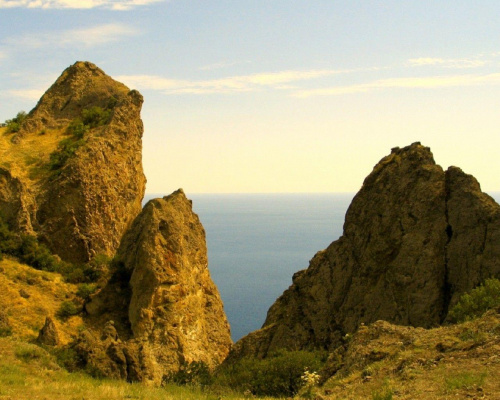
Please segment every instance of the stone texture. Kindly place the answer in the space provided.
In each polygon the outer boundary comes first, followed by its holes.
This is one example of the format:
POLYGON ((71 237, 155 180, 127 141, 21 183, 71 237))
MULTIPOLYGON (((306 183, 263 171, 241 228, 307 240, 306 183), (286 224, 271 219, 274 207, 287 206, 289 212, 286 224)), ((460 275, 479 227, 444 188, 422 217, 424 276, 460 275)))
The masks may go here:
POLYGON ((118 335, 128 338, 127 345, 128 351, 140 361, 141 379, 159 384, 164 377, 176 372, 182 364, 200 360, 213 368, 223 361, 231 346, 230 331, 218 291, 209 274, 204 230, 197 216, 192 210, 192 205, 181 189, 169 196, 149 201, 124 237, 116 257, 120 278, 115 279, 86 305, 86 310, 94 320, 113 318, 122 323, 116 323, 118 335), (129 278, 128 308, 117 309, 117 305, 111 300, 117 291, 123 292, 123 281, 129 278))
MULTIPOLYGON (((37 170, 31 170, 32 164, 3 166, 0 170, 0 212, 5 215, 12 228, 35 235, 64 260, 77 263, 87 261, 99 253, 112 256, 118 247, 123 234, 140 210, 145 188, 145 179, 142 167, 142 142, 143 126, 140 115, 143 98, 139 93, 114 80, 93 64, 86 62, 77 62, 66 70, 42 97, 35 108, 29 113, 20 131, 12 137, 12 154, 35 140, 31 156, 37 163, 37 170), (111 110, 111 117, 105 125, 92 128, 85 133, 82 144, 60 170, 53 172, 41 162, 48 163, 50 152, 57 150, 57 143, 67 138, 66 129, 70 122, 81 116, 82 111, 95 106, 111 110)), ((19 163, 26 162, 20 157, 19 163)))
POLYGON ((317 253, 311 261, 308 269, 294 274, 293 283, 271 307, 262 329, 248 335, 235 344, 228 361, 247 355, 265 357, 268 353, 280 348, 299 349, 333 349, 339 344, 343 335, 354 332, 363 323, 385 320, 395 324, 423 327, 436 326, 445 320, 449 307, 455 303, 459 295, 475 286, 489 276, 500 276, 500 207, 486 194, 482 193, 476 179, 451 166, 445 173, 434 161, 431 151, 417 142, 402 149, 396 148, 376 165, 353 200, 346 214, 343 235, 326 249, 317 253))
POLYGON ((56 346, 60 344, 59 336, 54 320, 49 316, 47 316, 44 325, 39 332, 37 340, 39 343, 50 346, 56 346))

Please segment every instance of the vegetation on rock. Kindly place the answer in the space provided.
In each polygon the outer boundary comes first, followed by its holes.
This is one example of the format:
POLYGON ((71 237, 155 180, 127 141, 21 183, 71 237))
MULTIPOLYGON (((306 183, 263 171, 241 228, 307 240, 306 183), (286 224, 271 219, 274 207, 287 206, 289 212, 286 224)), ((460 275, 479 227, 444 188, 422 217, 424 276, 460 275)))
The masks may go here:
POLYGON ((6 120, 5 123, 7 127, 7 132, 11 133, 15 133, 19 131, 21 127, 27 116, 27 114, 25 111, 21 111, 17 113, 16 117, 6 120))
POLYGON ((484 283, 474 289, 469 293, 462 295, 456 305, 449 312, 449 318, 450 322, 461 322, 473 319, 479 317, 487 311, 496 307, 500 307, 500 280, 496 279, 487 279, 484 283))

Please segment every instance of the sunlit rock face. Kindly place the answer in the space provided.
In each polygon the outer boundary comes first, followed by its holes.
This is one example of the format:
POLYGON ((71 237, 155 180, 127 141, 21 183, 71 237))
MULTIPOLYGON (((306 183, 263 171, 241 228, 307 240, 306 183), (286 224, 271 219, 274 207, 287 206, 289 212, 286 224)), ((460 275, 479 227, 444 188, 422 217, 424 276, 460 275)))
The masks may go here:
POLYGON ((65 70, 57 80, 42 97, 35 108, 30 112, 18 132, 13 134, 3 159, 10 159, 0 170, 0 210, 13 229, 35 235, 64 260, 77 263, 87 261, 98 254, 113 255, 116 250, 125 231, 140 210, 146 182, 142 167, 142 142, 143 126, 140 115, 143 99, 139 93, 114 80, 90 62, 78 62, 65 70), (94 108, 100 110, 107 116, 101 121, 88 125, 77 137, 71 133, 70 127, 83 118, 84 113, 94 108), (58 167, 54 165, 54 154, 65 157, 58 167))
POLYGON ((453 166, 446 171, 436 164, 430 149, 417 143, 401 149, 396 148, 376 165, 353 200, 346 214, 343 235, 326 249, 317 253, 307 269, 296 273, 293 278, 293 283, 270 308, 262 329, 248 335, 235 344, 228 361, 247 355, 263 357, 276 349, 329 349, 338 345, 342 336, 355 331, 363 323, 385 320, 396 324, 427 327, 435 326, 445 321, 449 307, 457 301, 458 296, 471 289, 489 277, 500 276, 500 208, 491 197, 482 192, 476 179, 453 166))

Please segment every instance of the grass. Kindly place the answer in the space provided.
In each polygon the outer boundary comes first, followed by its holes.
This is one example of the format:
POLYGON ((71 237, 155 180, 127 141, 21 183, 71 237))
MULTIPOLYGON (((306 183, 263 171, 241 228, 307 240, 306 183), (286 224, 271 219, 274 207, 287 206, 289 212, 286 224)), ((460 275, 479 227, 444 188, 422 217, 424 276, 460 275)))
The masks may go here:
MULTIPOLYGON (((60 274, 44 271, 40 271, 19 263, 15 260, 5 256, 0 263, 0 309, 4 310, 7 315, 12 331, 12 335, 26 341, 34 340, 38 335, 38 331, 44 324, 47 315, 55 316, 63 303, 75 297, 77 290, 77 285, 64 282, 60 274), (28 294, 28 298, 21 296, 28 294)), ((65 323, 55 320, 62 344, 67 343, 78 333, 78 326, 84 324, 80 315, 69 317, 65 323)))
POLYGON ((120 399, 149 400, 216 400, 222 398, 229 400, 235 400, 244 399, 245 397, 226 390, 222 392, 208 392, 196 387, 180 386, 170 384, 160 388, 148 386, 140 383, 129 383, 122 381, 103 379, 95 379, 83 373, 70 373, 58 366, 53 357, 43 349, 35 345, 21 342, 11 338, 0 338, 0 399, 32 400, 39 399, 62 400, 116 400, 120 399))
POLYGON ((482 388, 488 373, 484 371, 479 373, 470 371, 464 371, 462 372, 456 373, 449 375, 445 377, 445 389, 448 393, 456 390, 465 389, 473 389, 482 388))

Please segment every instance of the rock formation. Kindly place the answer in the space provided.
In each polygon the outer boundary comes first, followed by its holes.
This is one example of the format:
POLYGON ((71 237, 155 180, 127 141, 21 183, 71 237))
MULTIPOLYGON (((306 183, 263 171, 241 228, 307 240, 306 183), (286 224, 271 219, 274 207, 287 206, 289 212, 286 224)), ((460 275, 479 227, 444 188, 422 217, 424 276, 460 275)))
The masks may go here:
POLYGON ((52 346, 56 346, 60 344, 59 336, 54 320, 49 316, 47 316, 44 325, 40 330, 38 335, 37 342, 45 345, 52 346))
POLYGON ((279 348, 298 349, 333 349, 339 344, 343 335, 354 332, 360 324, 383 320, 402 325, 433 327, 445 321, 449 307, 457 301, 458 296, 471 289, 490 276, 500 277, 500 206, 489 196, 481 191, 477 181, 454 166, 445 171, 435 163, 429 148, 415 143, 402 149, 396 148, 376 165, 353 200, 346 214, 343 235, 325 250, 318 252, 310 262, 309 268, 293 275, 293 283, 271 307, 262 329, 248 335, 235 344, 228 361, 247 355, 262 357, 279 348))
MULTIPOLYGON (((230 332, 218 291, 209 274, 204 230, 189 201, 181 189, 166 197, 148 202, 123 239, 116 258, 122 281, 129 282, 130 289, 126 297, 129 302, 126 308, 112 299, 124 298, 125 288, 116 278, 87 305, 86 309, 94 321, 115 321, 116 333, 104 345, 88 338, 82 342, 98 343, 90 346, 83 344, 89 348, 104 348, 98 354, 107 354, 119 348, 116 342, 117 336, 126 342, 125 349, 120 349, 119 353, 124 355, 123 360, 140 360, 141 379, 160 383, 162 378, 178 371, 181 365, 195 361, 201 361, 213 368, 225 358, 231 346, 230 332)), ((126 370, 127 362, 120 371, 120 362, 105 357, 104 369, 117 371, 116 375, 122 377, 126 370)), ((94 357, 86 351, 88 360, 96 369, 103 365, 101 356, 94 357)), ((134 381, 134 376, 125 375, 129 379, 134 381)))
POLYGON ((114 80, 93 64, 86 62, 77 62, 66 70, 42 97, 37 105, 28 115, 19 132, 5 135, 12 135, 2 154, 2 163, 0 167, 0 212, 13 229, 35 235, 64 260, 72 262, 84 262, 100 253, 112 255, 118 247, 123 234, 140 210, 145 187, 141 156, 143 125, 139 115, 143 100, 139 93, 114 80), (93 110, 102 113, 100 120, 85 122, 85 115, 93 110))

